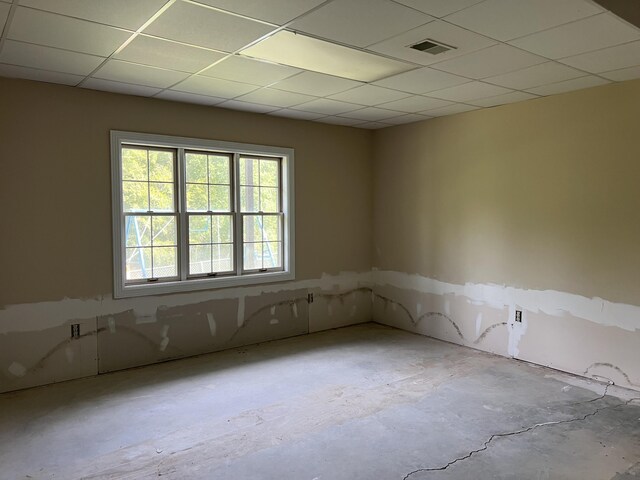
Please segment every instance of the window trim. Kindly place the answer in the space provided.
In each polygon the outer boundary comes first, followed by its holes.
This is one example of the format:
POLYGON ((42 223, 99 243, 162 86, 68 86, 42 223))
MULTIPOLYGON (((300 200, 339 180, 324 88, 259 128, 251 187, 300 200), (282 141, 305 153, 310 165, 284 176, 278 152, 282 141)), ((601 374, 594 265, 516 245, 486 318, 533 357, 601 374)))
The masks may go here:
MULTIPOLYGON (((113 254, 114 298, 122 298, 174 293, 239 286, 253 285, 295 280, 295 211, 294 168, 294 149, 288 148, 154 134, 110 130, 111 155, 112 237, 113 254), (235 158, 240 155, 275 157, 281 157, 281 192, 282 212, 284 219, 282 227, 283 249, 283 270, 253 273, 249 272, 231 276, 196 278, 187 278, 183 280, 157 282, 145 284, 125 284, 125 252, 122 201, 122 173, 121 152, 123 144, 137 144, 150 147, 173 148, 177 150, 176 160, 177 164, 176 172, 177 202, 179 206, 184 205, 185 181, 180 166, 185 164, 179 157, 187 150, 208 150, 231 154, 235 158)), ((178 224, 178 240, 181 269, 187 268, 185 251, 187 245, 186 230, 178 224)), ((237 210, 236 236, 238 224, 242 221, 241 213, 237 210)), ((181 206, 177 212, 179 219, 183 215, 181 206)), ((241 237, 235 237, 237 245, 241 245, 241 237)))

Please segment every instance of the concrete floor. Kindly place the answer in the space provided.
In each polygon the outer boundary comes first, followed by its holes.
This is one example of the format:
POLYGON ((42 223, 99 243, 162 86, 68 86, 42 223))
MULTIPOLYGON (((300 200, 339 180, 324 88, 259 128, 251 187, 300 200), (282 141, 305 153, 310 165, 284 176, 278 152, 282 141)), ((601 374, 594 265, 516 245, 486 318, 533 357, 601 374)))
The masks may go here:
POLYGON ((310 480, 531 479, 640 479, 640 398, 640 394, 610 386, 604 398, 604 385, 561 373, 373 324, 366 324, 39 388, 0 395, 0 479, 138 479, 164 477, 171 479, 306 479, 310 480))

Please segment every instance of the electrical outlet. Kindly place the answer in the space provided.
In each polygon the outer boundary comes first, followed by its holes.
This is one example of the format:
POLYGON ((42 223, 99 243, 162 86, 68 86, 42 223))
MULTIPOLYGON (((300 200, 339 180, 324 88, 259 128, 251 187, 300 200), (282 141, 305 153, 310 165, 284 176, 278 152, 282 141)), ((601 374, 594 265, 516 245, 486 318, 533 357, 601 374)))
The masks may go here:
POLYGON ((313 293, 308 293, 308 297, 307 299, 308 303, 313 303, 314 299, 314 297, 313 293))
POLYGON ((72 324, 71 327, 71 338, 79 338, 80 336, 80 324, 72 324))
POLYGON ((516 310, 515 313, 515 322, 521 323, 522 321, 522 311, 516 310))

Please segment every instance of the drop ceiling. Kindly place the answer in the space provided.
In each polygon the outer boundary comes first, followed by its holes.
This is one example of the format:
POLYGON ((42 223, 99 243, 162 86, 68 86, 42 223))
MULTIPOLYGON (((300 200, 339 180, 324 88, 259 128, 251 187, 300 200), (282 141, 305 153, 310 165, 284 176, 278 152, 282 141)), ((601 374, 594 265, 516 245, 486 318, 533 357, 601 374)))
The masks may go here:
POLYGON ((640 29, 591 0, 139 0, 0 0, 0 76, 12 77, 218 107, 361 128, 381 128, 546 96, 640 77, 640 29), (435 56, 409 47, 426 40, 454 47, 435 56))

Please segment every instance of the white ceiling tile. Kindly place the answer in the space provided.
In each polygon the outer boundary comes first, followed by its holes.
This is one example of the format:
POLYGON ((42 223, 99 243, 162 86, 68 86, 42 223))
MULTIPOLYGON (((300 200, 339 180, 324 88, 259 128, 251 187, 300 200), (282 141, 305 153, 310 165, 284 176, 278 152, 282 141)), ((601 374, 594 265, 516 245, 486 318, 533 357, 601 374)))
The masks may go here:
POLYGON ((11 6, 9 4, 1 3, 0 4, 0 31, 1 33, 4 28, 5 24, 10 11, 11 6))
POLYGON ((436 17, 442 17, 458 11, 483 1, 484 0, 394 0, 397 2, 436 17))
POLYGON ((385 128, 389 127, 389 125, 384 123, 378 122, 365 122, 367 123, 363 123, 355 125, 357 128, 370 129, 378 129, 385 128))
POLYGON ((114 58, 141 64, 187 72, 194 73, 223 58, 226 54, 203 48, 194 47, 162 39, 139 35, 120 52, 114 56, 114 58))
POLYGON ((63 84, 72 86, 77 84, 82 81, 84 77, 68 74, 17 66, 12 65, 0 64, 0 76, 4 77, 25 79, 51 83, 63 84))
POLYGON ((299 73, 300 70, 292 67, 241 57, 236 55, 228 58, 202 72, 201 75, 258 85, 265 86, 299 73))
POLYGON ((362 47, 378 42, 433 20, 432 17, 388 0, 336 0, 328 4, 294 22, 289 28, 297 31, 307 32, 328 39, 351 45, 362 47))
POLYGON ((262 104, 253 103, 240 101, 236 100, 228 100, 218 106, 222 108, 259 113, 266 113, 271 112, 278 109, 278 107, 270 106, 262 104))
POLYGON ((459 103, 447 106, 422 112, 423 114, 435 117, 451 115, 470 111, 478 109, 478 107, 459 103))
POLYGON ((363 83, 355 81, 314 72, 305 72, 281 81, 271 87, 293 92, 313 95, 323 97, 356 87, 363 83))
POLYGON ((468 77, 479 79, 502 74, 517 70, 533 65, 545 62, 546 59, 507 45, 498 44, 479 51, 475 52, 450 60, 436 64, 433 68, 468 77))
POLYGON ((626 68, 603 73, 599 74, 608 79, 615 81, 625 81, 640 78, 640 66, 636 66, 634 67, 626 68))
POLYGON ((86 54, 71 52, 48 47, 7 40, 4 45, 0 54, 0 62, 3 63, 73 74, 85 76, 89 74, 104 61, 103 57, 94 56, 86 54))
POLYGON ((281 25, 299 16, 324 2, 325 0, 244 0, 240 1, 236 0, 197 0, 203 3, 235 13, 281 25))
POLYGON ((352 126, 357 125, 363 123, 361 119, 356 119, 341 117, 332 116, 329 116, 318 119, 317 121, 323 123, 327 123, 345 126, 352 126))
POLYGON ((640 39, 640 30, 621 20, 610 13, 605 13, 537 33, 515 40, 510 43, 521 48, 552 59, 556 59, 579 54, 607 47, 640 39))
POLYGON ((476 100, 470 100, 469 103, 477 106, 484 107, 490 107, 512 103, 523 101, 535 98, 537 98, 535 95, 523 92, 514 92, 510 93, 494 96, 476 100))
POLYGON ((589 72, 596 73, 640 65, 640 41, 630 43, 616 46, 600 50, 562 59, 561 62, 589 72))
POLYGON ((161 89, 144 86, 123 83, 101 79, 89 78, 80 86, 83 88, 105 91, 124 94, 150 97, 160 92, 161 89))
POLYGON ((306 120, 316 120, 326 115, 290 109, 281 109, 276 111, 269 113, 269 115, 278 116, 297 119, 306 120))
POLYGON ((256 89, 256 86, 215 78, 200 76, 192 76, 171 89, 190 93, 220 97, 230 99, 250 92, 256 89))
POLYGON ((485 78, 485 81, 491 83, 510 88, 522 90, 546 84, 584 76, 584 73, 556 62, 547 62, 516 71, 492 77, 485 78))
POLYGON ((511 90, 503 87, 492 85, 486 83, 474 81, 469 83, 429 93, 429 95, 434 97, 452 101, 462 102, 500 95, 513 92, 511 90))
POLYGON ((398 116, 404 115, 404 112, 399 112, 373 107, 367 107, 362 109, 345 113, 340 115, 350 118, 359 119, 365 121, 378 121, 398 116))
POLYGON ((385 118, 384 123, 393 125, 397 125, 417 122, 426 120, 432 117, 424 115, 410 114, 408 115, 399 116, 395 117, 386 119, 385 118))
POLYGON ((52 12, 105 24, 136 30, 148 20, 165 4, 167 0, 38 0, 20 0, 20 5, 31 7, 52 12))
POLYGON ((379 105, 380 107, 403 112, 412 113, 449 105, 453 102, 445 100, 415 95, 407 98, 379 105))
POLYGON ((380 80, 374 83, 377 85, 417 94, 424 93, 469 82, 469 79, 437 70, 428 67, 424 67, 380 80))
POLYGON ((239 100, 243 101, 284 108, 310 101, 315 99, 315 97, 301 94, 268 88, 263 88, 247 94, 239 98, 239 100))
POLYGON ((437 20, 405 32, 397 36, 367 47, 371 50, 422 65, 427 65, 453 58, 496 44, 494 40, 443 21, 437 20), (422 42, 427 39, 431 39, 456 48, 449 51, 435 55, 409 48, 412 45, 422 42))
POLYGON ((489 0, 448 16, 445 20, 502 41, 509 40, 600 13, 604 10, 593 2, 581 0, 489 0))
POLYGON ((223 98, 187 93, 170 90, 164 90, 153 98, 157 98, 180 102, 207 105, 216 105, 226 100, 223 98))
POLYGON ((233 52, 272 31, 273 27, 254 21, 218 11, 206 7, 179 1, 174 4, 147 28, 145 32, 156 36, 228 52, 233 52))
POLYGON ((174 84, 187 78, 189 74, 183 72, 179 72, 115 60, 108 60, 92 77, 108 80, 139 85, 161 88, 167 88, 174 84))
POLYGON ((331 99, 364 105, 372 106, 391 101, 406 98, 409 94, 372 85, 364 85, 350 90, 335 94, 330 97, 331 99))
POLYGON ((8 38, 21 41, 55 47, 102 56, 109 56, 123 43, 131 36, 130 32, 111 27, 26 8, 18 7, 9 28, 8 38))
POLYGON ((361 105, 354 104, 332 100, 330 99, 322 98, 293 107, 295 110, 301 110, 314 113, 329 115, 335 115, 355 110, 361 108, 361 105))
POLYGON ((550 84, 529 89, 527 91, 534 94, 543 96, 556 94, 593 87, 603 85, 609 83, 608 81, 598 77, 592 76, 586 76, 580 78, 568 80, 561 82, 550 84))

